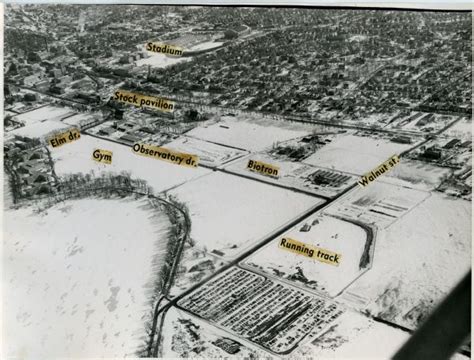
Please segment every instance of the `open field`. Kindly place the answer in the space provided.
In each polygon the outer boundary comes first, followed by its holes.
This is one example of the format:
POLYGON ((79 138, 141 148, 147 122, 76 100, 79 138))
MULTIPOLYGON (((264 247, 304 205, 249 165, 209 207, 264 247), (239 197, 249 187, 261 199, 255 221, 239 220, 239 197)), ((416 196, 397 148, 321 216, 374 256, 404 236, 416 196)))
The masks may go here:
POLYGON ((361 314, 350 311, 346 311, 341 316, 337 324, 331 327, 319 337, 308 343, 299 350, 299 353, 319 359, 389 359, 409 337, 408 333, 398 329, 393 328, 387 325, 375 322, 361 314))
POLYGON ((242 174, 257 179, 261 179, 272 183, 302 190, 318 195, 329 197, 334 196, 357 180, 358 178, 346 173, 342 173, 299 162, 279 159, 265 153, 257 153, 246 156, 241 159, 234 161, 225 168, 227 171, 238 174, 242 174), (250 171, 247 167, 249 160, 259 161, 279 167, 279 178, 267 176, 258 172, 250 171), (333 177, 339 176, 343 181, 339 182, 331 181, 328 183, 314 182, 310 180, 311 175, 319 171, 322 172, 332 173, 333 177))
POLYGON ((60 107, 51 105, 47 105, 39 108, 35 110, 23 113, 15 116, 13 120, 24 122, 26 126, 31 125, 37 123, 41 123, 46 120, 55 121, 59 121, 68 116, 74 114, 74 112, 72 109, 65 107, 60 107))
POLYGON ((428 191, 435 189, 442 181, 442 179, 452 173, 452 169, 441 167, 417 160, 413 160, 404 158, 404 159, 387 173, 383 180, 384 181, 410 187, 410 188, 428 191))
POLYGON ((318 214, 306 219, 284 234, 276 238, 266 246, 245 260, 244 265, 250 267, 256 271, 273 276, 302 287, 333 297, 339 294, 342 290, 368 267, 369 263, 361 266, 361 259, 363 255, 368 235, 363 228, 355 224, 328 216, 322 216, 318 214), (316 260, 316 254, 311 258, 283 249, 279 246, 282 238, 293 239, 310 246, 324 249, 341 255, 338 266, 322 262, 316 260))
POLYGON ((181 137, 162 146, 180 152, 193 154, 198 156, 200 163, 210 166, 217 166, 233 160, 246 154, 246 152, 244 151, 219 145, 198 139, 186 137, 181 137))
POLYGON ((313 125, 304 125, 295 123, 259 118, 250 118, 248 114, 233 116, 222 116, 222 121, 215 123, 209 123, 191 130, 187 135, 205 140, 211 141, 252 151, 258 151, 270 147, 278 142, 300 137, 310 133, 320 127, 313 125))
POLYGON ((405 327, 413 329, 419 324, 461 279, 469 271, 471 262, 471 203, 463 200, 453 200, 439 193, 433 193, 430 197, 420 203, 407 214, 387 228, 378 232, 372 268, 346 290, 351 298, 354 293, 361 302, 359 306, 366 309, 372 314, 405 327))
POLYGON ((39 214, 33 214, 34 207, 5 211, 5 227, 3 247, 4 280, 3 285, 3 310, 4 358, 108 357, 133 356, 137 346, 143 345, 143 317, 149 310, 147 293, 155 277, 152 262, 165 255, 167 232, 170 225, 167 216, 150 207, 145 200, 132 200, 127 198, 114 200, 94 199, 70 200, 56 205, 39 214))
POLYGON ((472 140, 472 120, 468 118, 461 118, 458 122, 451 127, 446 130, 443 134, 445 136, 455 137, 456 138, 461 139, 464 141, 468 140, 472 140))
POLYGON ((365 137, 354 135, 348 135, 339 137, 303 161, 306 163, 350 173, 361 175, 374 169, 393 155, 396 155, 412 146, 411 144, 401 144, 395 143, 383 138, 377 138, 365 137))
MULTIPOLYGON (((13 130, 8 133, 8 135, 14 135, 23 136, 31 138, 37 138, 41 139, 55 132, 60 132, 71 127, 70 125, 63 123, 59 121, 47 120, 42 121, 44 122, 38 123, 34 123, 30 125, 13 130)), ((46 142, 49 139, 45 139, 46 142)))
POLYGON ((209 170, 201 168, 193 168, 181 166, 166 162, 158 159, 141 156, 133 153, 131 148, 123 145, 85 135, 81 135, 81 139, 57 148, 51 149, 51 153, 55 164, 55 170, 58 176, 80 172, 84 173, 93 172, 98 175, 102 172, 110 172, 119 173, 123 171, 131 172, 133 177, 142 179, 147 181, 150 186, 157 192, 166 190, 208 173, 209 170), (95 149, 99 149, 108 150, 113 152, 112 161, 111 165, 96 162, 92 160, 92 154, 95 149))
POLYGON ((74 115, 63 120, 63 124, 64 123, 74 126, 78 126, 82 123, 84 122, 93 121, 94 117, 94 115, 90 114, 76 114, 78 115, 74 115))
POLYGON ((225 259, 232 259, 247 248, 254 245, 269 233, 281 227, 308 209, 322 203, 322 199, 316 198, 285 190, 257 182, 218 172, 214 172, 196 180, 187 183, 170 192, 180 201, 185 203, 189 210, 192 223, 191 238, 196 242, 196 246, 221 256, 225 259))
POLYGON ((135 62, 136 67, 150 65, 151 67, 158 68, 165 68, 172 65, 179 63, 186 62, 190 61, 193 58, 187 57, 169 57, 165 55, 157 53, 153 54, 154 53, 149 53, 149 57, 141 59, 135 62))
POLYGON ((230 354, 214 343, 220 339, 234 345, 238 350, 236 356, 248 358, 271 359, 268 353, 243 340, 236 336, 215 327, 207 322, 184 311, 174 307, 166 313, 163 333, 162 348, 162 358, 187 358, 191 357, 212 358, 221 358, 228 357, 230 354))
POLYGON ((429 192, 411 189, 407 187, 399 186, 377 180, 363 188, 357 187, 342 198, 324 210, 326 213, 360 221, 366 224, 371 224, 376 226, 380 229, 385 228, 397 221, 411 211, 416 206, 430 196, 429 192))
POLYGON ((206 50, 216 48, 222 45, 224 43, 222 42, 207 41, 195 45, 185 50, 191 51, 195 51, 206 50))

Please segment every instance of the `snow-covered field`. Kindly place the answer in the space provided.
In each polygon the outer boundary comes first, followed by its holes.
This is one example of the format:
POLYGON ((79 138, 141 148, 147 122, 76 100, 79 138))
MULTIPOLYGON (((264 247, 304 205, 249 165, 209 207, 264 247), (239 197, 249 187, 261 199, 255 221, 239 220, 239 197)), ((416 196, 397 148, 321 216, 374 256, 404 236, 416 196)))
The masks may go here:
POLYGON ((157 68, 165 68, 172 65, 183 62, 187 62, 191 60, 191 57, 169 57, 165 55, 156 53, 149 53, 150 57, 141 59, 135 62, 137 67, 146 65, 150 65, 157 68))
POLYGON ((266 246, 254 254, 245 261, 245 265, 253 268, 258 271, 286 280, 300 286, 334 297, 360 274, 362 270, 359 266, 368 234, 360 226, 328 216, 314 215, 306 219, 284 234, 276 238, 266 246), (324 249, 341 255, 338 267, 325 263, 316 260, 316 254, 311 258, 293 253, 279 247, 281 239, 287 237, 311 246, 324 249), (307 231, 302 230, 305 224, 312 227, 307 231))
POLYGON ((403 217, 384 230, 379 231, 377 238, 372 268, 346 290, 365 300, 366 307, 372 314, 406 327, 414 329, 418 323, 461 279, 469 271, 471 264, 471 203, 463 200, 454 200, 438 193, 434 193, 428 198, 419 204, 403 217))
POLYGON ((235 117, 231 116, 223 116, 220 122, 197 127, 186 135, 231 146, 251 151, 259 151, 269 147, 279 141, 283 141, 309 134, 318 127, 309 125, 295 124, 287 122, 263 119, 249 119, 244 115, 235 117))
POLYGON ((210 172, 210 170, 199 168, 193 168, 181 166, 166 162, 158 159, 141 156, 133 153, 131 148, 123 145, 85 135, 81 135, 81 139, 57 148, 51 148, 51 154, 55 163, 55 170, 58 176, 81 172, 86 173, 93 171, 97 176, 102 172, 110 172, 119 173, 123 171, 131 172, 132 177, 146 180, 151 187, 157 192, 167 190, 192 179, 202 176, 210 172), (113 152, 112 160, 112 164, 108 165, 91 160, 94 149, 101 149, 113 152))
POLYGON ((371 224, 375 225, 379 228, 385 228, 392 224, 411 211, 417 205, 429 197, 431 193, 400 186, 393 185, 385 182, 376 180, 363 188, 358 186, 342 198, 324 210, 327 213, 357 220, 367 224, 371 224))
POLYGON ((18 115, 13 119, 22 122, 24 122, 26 126, 33 124, 42 122, 46 120, 59 121, 68 116, 74 114, 74 112, 72 109, 65 107, 61 107, 49 105, 18 115))
POLYGON ((264 351, 257 348, 252 344, 218 328, 188 313, 177 308, 173 307, 166 314, 163 330, 162 351, 161 357, 170 359, 183 358, 228 359, 230 354, 213 344, 216 340, 225 338, 230 339, 241 344, 240 349, 235 356, 248 359, 271 359, 270 355, 264 351))
MULTIPOLYGON (((32 138, 43 138, 50 135, 54 132, 59 132, 66 129, 71 128, 71 126, 67 124, 58 121, 48 120, 43 121, 39 123, 39 122, 23 127, 13 130, 9 134, 10 134, 32 138)), ((45 139, 46 142, 49 139, 45 139)))
POLYGON ((282 185, 292 188, 304 190, 318 195, 330 197, 334 196, 347 186, 359 180, 359 178, 346 173, 341 175, 351 177, 346 183, 339 186, 328 184, 319 185, 311 182, 306 178, 318 170, 327 170, 312 165, 286 160, 282 160, 262 152, 248 155, 231 163, 225 167, 227 171, 238 174, 243 174, 250 177, 264 180, 271 183, 282 185), (274 165, 279 167, 279 174, 278 178, 270 177, 258 172, 250 171, 247 166, 250 159, 274 165))
POLYGON ((372 170, 392 156, 398 154, 414 145, 410 144, 398 144, 382 138, 377 139, 375 138, 352 135, 347 135, 338 138, 330 143, 326 145, 308 158, 303 162, 314 165, 329 168, 360 175, 372 170))
POLYGON ((443 178, 451 173, 452 169, 439 167, 425 162, 403 158, 400 163, 389 171, 384 178, 384 181, 392 183, 396 183, 416 189, 425 190, 429 191, 434 189, 441 183, 443 178))
POLYGON ((94 116, 91 114, 76 114, 78 115, 74 115, 63 120, 64 123, 71 125, 78 126, 82 123, 84 122, 93 120, 94 116))
POLYGON ((310 356, 314 359, 358 359, 362 360, 371 359, 375 360, 390 359, 409 337, 409 333, 372 320, 360 314, 350 311, 345 311, 338 320, 338 324, 327 330, 323 335, 308 343, 299 350, 299 354, 310 356))
POLYGON ((451 127, 446 130, 443 134, 448 136, 455 137, 464 141, 467 140, 472 140, 472 121, 468 118, 461 118, 458 122, 451 127))
POLYGON ((233 160, 246 154, 246 152, 244 151, 219 145, 198 139, 184 136, 162 146, 180 152, 193 154, 199 156, 199 163, 211 166, 216 166, 233 160))
POLYGON ((192 239, 196 241, 198 247, 205 248, 210 252, 214 250, 224 253, 223 257, 227 259, 233 258, 247 248, 256 244, 268 234, 281 227, 310 208, 322 203, 322 199, 308 196, 249 180, 219 172, 214 172, 195 180, 186 183, 170 192, 187 205, 191 216, 192 225, 191 234, 192 239))
POLYGON ((208 42, 203 42, 195 45, 185 50, 191 51, 195 51, 211 49, 216 48, 222 45, 223 43, 224 42, 220 42, 206 41, 208 42))
POLYGON ((167 216, 148 207, 146 200, 114 199, 85 199, 67 201, 56 205, 39 214, 33 214, 34 206, 17 210, 7 210, 4 214, 3 266, 4 278, 2 283, 4 352, 2 358, 41 359, 60 357, 114 357, 133 356, 137 346, 144 345, 140 337, 144 332, 144 322, 142 318, 148 311, 146 291, 154 277, 152 262, 153 255, 164 251, 169 223, 167 216))

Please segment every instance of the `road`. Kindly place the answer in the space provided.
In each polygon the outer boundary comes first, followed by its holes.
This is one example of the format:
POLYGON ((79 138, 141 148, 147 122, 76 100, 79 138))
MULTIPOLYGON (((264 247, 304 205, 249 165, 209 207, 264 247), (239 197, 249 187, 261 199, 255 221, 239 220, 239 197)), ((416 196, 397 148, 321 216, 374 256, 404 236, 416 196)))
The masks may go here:
MULTIPOLYGON (((184 231, 182 236, 180 237, 178 253, 173 264, 171 273, 161 297, 157 301, 154 311, 153 324, 148 346, 148 356, 158 356, 160 344, 160 336, 162 331, 164 316, 169 309, 174 306, 183 298, 195 290, 231 267, 236 265, 258 250, 266 245, 276 237, 282 234, 307 217, 317 212, 330 205, 357 187, 357 181, 333 198, 325 198, 303 190, 293 188, 261 179, 259 179, 243 174, 239 174, 233 173, 221 168, 199 164, 201 167, 210 169, 214 171, 220 171, 230 175, 242 177, 250 180, 265 183, 268 185, 288 189, 296 192, 300 192, 313 197, 323 198, 327 201, 315 206, 310 209, 280 228, 267 235, 266 238, 243 253, 235 259, 215 272, 213 275, 194 285, 161 307, 162 302, 166 297, 172 284, 176 271, 184 246, 185 241, 189 234, 190 228, 189 220, 184 212, 182 214, 185 219, 184 231)), ((304 123, 324 125, 338 128, 370 131, 376 133, 383 133, 395 135, 399 135, 400 131, 389 130, 385 129, 375 129, 358 125, 338 124, 328 121, 308 119, 302 116, 292 115, 281 117, 284 120, 296 121, 304 123)), ((41 92, 31 88, 23 87, 31 91, 35 91, 54 98, 81 104, 80 102, 41 92)), ((427 139, 420 144, 414 146, 401 154, 400 157, 406 154, 430 140, 427 139)), ((458 119, 434 134, 434 136, 438 135, 458 121, 458 119)), ((188 101, 181 98, 179 101, 195 105, 207 105, 192 101, 188 101)), ((100 137, 102 140, 114 142, 126 146, 125 144, 109 139, 100 137)), ((210 106, 210 108, 219 108, 219 110, 234 111, 225 108, 210 106)), ((254 115, 262 116, 262 113, 250 112, 254 115)), ((97 137, 84 131, 86 135, 97 137)))
MULTIPOLYGON (((276 230, 266 236, 262 241, 255 245, 221 268, 209 277, 194 285, 179 295, 170 300, 166 305, 159 309, 155 308, 154 320, 160 316, 162 321, 166 312, 172 307, 176 305, 182 299, 197 289, 213 279, 223 272, 232 267, 237 265, 242 261, 269 243, 276 237, 278 237, 309 216, 324 209, 351 192, 358 188, 358 183, 355 182, 336 196, 324 203, 314 206, 288 223, 276 230)), ((157 357, 159 352, 160 340, 160 335, 163 324, 161 320, 160 331, 154 332, 153 337, 150 337, 149 342, 150 340, 149 348, 153 350, 147 354, 151 357, 157 357)), ((413 146, 399 155, 400 158, 406 155, 411 151, 419 147, 422 144, 418 144, 413 146)), ((376 241, 375 237, 372 233, 372 241, 376 241)), ((374 244, 372 244, 370 248, 374 249, 374 244)), ((399 326, 396 324, 391 324, 394 326, 399 326)), ((452 125, 450 123, 446 128, 452 125)))

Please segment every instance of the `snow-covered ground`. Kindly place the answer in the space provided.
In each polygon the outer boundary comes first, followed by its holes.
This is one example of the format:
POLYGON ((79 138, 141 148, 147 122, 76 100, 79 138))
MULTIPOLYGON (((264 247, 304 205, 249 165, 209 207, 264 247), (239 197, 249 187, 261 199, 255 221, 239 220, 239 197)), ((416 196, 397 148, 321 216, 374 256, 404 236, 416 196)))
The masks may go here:
POLYGON ((292 188, 304 190, 318 195, 330 197, 335 195, 348 186, 359 180, 359 178, 347 173, 334 172, 351 178, 347 182, 339 186, 335 184, 317 184, 306 179, 312 174, 319 170, 328 170, 316 166, 293 161, 279 159, 264 152, 260 153, 254 153, 232 162, 225 167, 227 171, 238 174, 243 174, 250 177, 264 180, 268 182, 286 186, 292 188), (268 164, 272 164, 279 167, 279 174, 278 178, 267 176, 261 173, 249 170, 247 167, 249 160, 254 160, 263 162, 268 164))
POLYGON ((324 210, 327 213, 357 220, 367 224, 372 224, 381 229, 389 226, 411 211, 416 206, 430 196, 429 192, 412 189, 402 186, 398 186, 382 181, 377 180, 362 188, 358 186, 352 190, 342 198, 324 210))
POLYGON ((224 42, 220 42, 206 41, 208 42, 203 42, 195 45, 185 50, 194 51, 204 50, 216 48, 222 45, 223 43, 224 42))
POLYGON ((184 136, 162 146, 180 152, 193 154, 199 156, 199 163, 211 166, 216 166, 233 160, 246 154, 246 152, 241 150, 231 148, 194 138, 186 137, 184 136))
MULTIPOLYGON (((14 135, 23 136, 31 138, 43 138, 50 135, 54 132, 59 132, 66 129, 71 128, 71 125, 66 124, 59 121, 47 120, 39 123, 39 122, 16 129, 9 132, 9 135, 14 135)), ((43 139, 47 142, 48 140, 47 138, 43 139)))
POLYGON ((439 167, 425 162, 414 160, 404 159, 403 158, 400 163, 389 171, 383 179, 383 181, 400 184, 406 186, 416 189, 425 190, 433 190, 441 183, 443 178, 449 175, 452 171, 451 169, 439 167))
POLYGON ((461 279, 469 271, 471 264, 471 203, 460 199, 453 200, 439 193, 434 193, 386 229, 378 232, 372 268, 346 290, 351 294, 355 294, 372 314, 406 327, 414 329, 418 323, 461 279))
POLYGON ((360 314, 350 311, 346 311, 338 320, 338 324, 327 330, 323 335, 308 343, 299 349, 298 354, 309 356, 315 359, 354 359, 364 360, 371 359, 375 360, 390 359, 409 337, 409 333, 372 320, 360 314))
POLYGON ((347 135, 338 138, 323 147, 304 161, 305 163, 360 175, 372 170, 377 167, 391 157, 413 146, 412 144, 398 144, 382 138, 375 138, 352 135, 347 135))
POLYGON ((166 314, 163 330, 162 351, 161 357, 170 359, 185 358, 222 359, 229 358, 229 354, 217 346, 212 343, 219 339, 231 339, 240 344, 239 351, 234 355, 240 358, 253 359, 271 359, 270 354, 256 347, 250 343, 212 325, 188 313, 177 308, 173 307, 166 314))
POLYGON ((97 175, 103 172, 110 172, 119 173, 123 171, 127 171, 131 173, 132 177, 146 180, 151 187, 157 192, 163 191, 169 189, 210 172, 210 170, 199 168, 193 168, 181 166, 166 162, 158 159, 141 156, 132 152, 132 148, 105 140, 85 135, 82 135, 79 140, 65 145, 58 148, 51 148, 51 154, 55 163, 55 170, 58 176, 81 172, 88 173, 92 171, 97 175), (101 149, 113 152, 112 161, 111 165, 95 162, 92 158, 92 154, 95 149, 101 149))
POLYGON ((17 210, 7 210, 4 214, 3 267, 4 277, 2 285, 4 352, 2 358, 14 358, 31 359, 65 357, 116 357, 133 356, 137 346, 143 345, 140 337, 144 332, 143 316, 150 310, 146 293, 154 276, 152 262, 154 254, 164 254, 167 232, 170 225, 167 216, 148 207, 146 200, 117 199, 113 200, 85 199, 67 201, 56 205, 39 214, 33 214, 34 206, 17 210))
POLYGON ((191 60, 191 57, 172 57, 157 53, 149 53, 150 57, 141 59, 135 62, 136 66, 150 65, 157 68, 165 68, 172 65, 183 62, 187 62, 191 60))
POLYGON ((223 257, 227 259, 233 258, 247 248, 256 244, 268 234, 281 227, 310 208, 322 203, 322 199, 308 196, 239 177, 218 172, 214 172, 195 180, 186 183, 170 192, 187 205, 191 216, 192 225, 191 236, 196 242, 198 247, 205 248, 210 252, 214 250, 224 253, 223 257))
POLYGON ((18 121, 23 122, 27 125, 42 122, 46 120, 59 121, 68 116, 74 114, 74 112, 72 109, 65 107, 61 107, 49 105, 48 106, 44 106, 35 110, 31 111, 21 114, 15 116, 14 120, 18 121))
POLYGON ((287 122, 263 119, 254 119, 246 118, 246 115, 236 116, 223 116, 220 122, 197 127, 186 135, 198 138, 240 148, 253 151, 259 151, 269 147, 279 141, 283 141, 309 134, 317 127, 308 125, 295 124, 287 122))
POLYGON ((78 126, 82 123, 88 121, 90 121, 94 119, 94 116, 91 114, 76 114, 78 115, 74 115, 63 120, 64 123, 71 125, 78 126))
POLYGON ((444 132, 443 131, 443 135, 445 135, 461 139, 464 141, 468 140, 472 140, 472 122, 473 121, 468 118, 461 118, 458 122, 444 132))
POLYGON ((245 261, 245 265, 251 267, 255 270, 283 279, 302 287, 332 296, 336 296, 345 287, 357 277, 362 271, 359 266, 366 242, 367 235, 363 228, 357 225, 328 216, 314 215, 306 219, 287 232, 276 238, 245 261), (312 259, 289 251, 279 247, 281 239, 287 237, 311 246, 324 249, 341 255, 338 267, 318 261, 315 253, 312 259), (303 225, 311 226, 310 230, 304 231, 303 225))

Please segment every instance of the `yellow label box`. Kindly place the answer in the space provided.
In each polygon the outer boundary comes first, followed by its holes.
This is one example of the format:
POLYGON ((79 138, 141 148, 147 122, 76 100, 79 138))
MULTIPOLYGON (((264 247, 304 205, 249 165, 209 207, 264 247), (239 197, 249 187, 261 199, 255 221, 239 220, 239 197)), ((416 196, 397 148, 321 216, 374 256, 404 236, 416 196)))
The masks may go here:
POLYGON ((398 155, 393 155, 391 158, 383 163, 375 169, 368 173, 362 176, 358 183, 361 187, 365 187, 366 186, 373 181, 378 177, 386 172, 387 172, 397 164, 400 162, 398 155))
POLYGON ((192 167, 197 167, 199 159, 198 156, 190 154, 176 152, 160 147, 155 146, 136 143, 132 148, 133 152, 140 155, 155 158, 164 161, 183 166, 192 167))
POLYGON ((92 154, 92 158, 93 160, 101 163, 110 164, 112 163, 112 157, 113 153, 111 151, 99 149, 95 149, 92 154))
POLYGON ((114 94, 113 99, 120 102, 133 105, 139 107, 147 107, 157 109, 164 112, 173 112, 175 107, 175 103, 167 99, 143 95, 123 90, 117 90, 114 94))
POLYGON ((257 172, 270 177, 278 178, 279 172, 279 167, 274 166, 269 164, 258 161, 253 160, 249 160, 247 167, 250 171, 257 172))
POLYGON ((172 45, 155 42, 150 42, 146 44, 146 50, 151 52, 160 53, 173 56, 175 57, 179 57, 183 55, 183 53, 184 49, 180 47, 172 45))
POLYGON ((67 132, 56 134, 48 140, 48 142, 53 148, 62 146, 63 145, 74 141, 80 139, 80 132, 78 129, 74 128, 67 131, 67 132))
POLYGON ((285 250, 296 254, 305 256, 319 261, 325 263, 335 266, 339 266, 339 262, 343 255, 335 253, 331 251, 309 245, 293 239, 285 237, 280 240, 279 247, 285 250))

